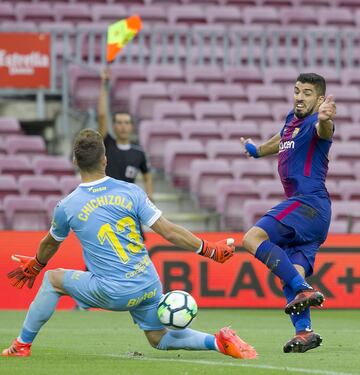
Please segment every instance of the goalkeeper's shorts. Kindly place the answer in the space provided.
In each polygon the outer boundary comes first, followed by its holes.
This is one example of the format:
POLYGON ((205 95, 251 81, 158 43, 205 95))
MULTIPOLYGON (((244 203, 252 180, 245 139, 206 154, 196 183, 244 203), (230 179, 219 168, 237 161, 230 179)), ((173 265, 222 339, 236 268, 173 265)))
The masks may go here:
POLYGON ((67 292, 77 303, 80 307, 85 309, 92 308, 98 308, 115 311, 129 311, 135 323, 143 330, 162 330, 164 327, 160 322, 157 315, 157 306, 162 294, 162 286, 159 280, 157 280, 151 284, 135 291, 130 290, 128 294, 119 295, 115 297, 109 294, 107 290, 103 287, 103 283, 95 275, 88 271, 87 272, 75 270, 65 270, 63 282, 63 287, 67 292))

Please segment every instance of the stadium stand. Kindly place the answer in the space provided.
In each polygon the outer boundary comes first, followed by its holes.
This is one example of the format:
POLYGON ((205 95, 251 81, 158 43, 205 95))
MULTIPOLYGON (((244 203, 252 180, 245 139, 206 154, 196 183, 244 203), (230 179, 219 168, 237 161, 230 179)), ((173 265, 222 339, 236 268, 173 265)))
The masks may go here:
MULTIPOLYGON (((280 130, 283 119, 292 107, 291 100, 294 80, 300 70, 312 70, 326 76, 329 92, 335 96, 337 103, 336 135, 330 156, 328 190, 334 201, 334 219, 330 230, 340 233, 349 230, 346 212, 359 206, 360 156, 358 145, 360 138, 360 89, 360 33, 360 13, 357 0, 175 0, 165 2, 160 0, 116 1, 60 1, 0 2, 0 30, 50 31, 55 38, 54 47, 56 66, 55 88, 69 99, 69 108, 83 113, 96 108, 100 83, 100 65, 103 61, 105 25, 135 12, 144 19, 144 30, 116 61, 112 68, 111 95, 113 107, 117 109, 129 108, 138 121, 139 141, 149 155, 153 167, 164 173, 175 186, 191 194, 199 206, 220 214, 222 229, 245 230, 275 200, 282 200, 282 190, 277 178, 273 160, 246 161, 238 141, 239 136, 250 137, 257 142, 267 139, 280 130), (60 70, 65 66, 65 77, 60 70)), ((15 117, 1 117, 0 122, 0 228, 41 229, 46 228, 43 219, 49 216, 57 198, 70 192, 79 182, 68 158, 48 156, 43 137, 24 135, 15 117), (19 214, 15 196, 22 199, 28 212, 19 214), (27 228, 25 217, 35 217, 27 228), (36 190, 40 183, 44 191, 36 190)), ((360 226, 355 219, 353 229, 359 230, 360 226)))

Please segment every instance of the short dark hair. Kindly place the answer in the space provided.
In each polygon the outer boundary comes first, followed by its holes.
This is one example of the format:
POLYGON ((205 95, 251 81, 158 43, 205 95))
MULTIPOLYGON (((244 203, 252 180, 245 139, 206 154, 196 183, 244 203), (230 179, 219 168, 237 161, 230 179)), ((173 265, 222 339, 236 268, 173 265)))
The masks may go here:
POLYGON ((130 118, 130 123, 133 125, 134 124, 132 115, 128 112, 124 110, 125 111, 120 110, 113 112, 112 116, 112 120, 114 124, 115 122, 116 115, 128 115, 130 118))
POLYGON ((309 83, 315 86, 316 92, 317 90, 318 95, 323 96, 325 96, 326 90, 326 84, 325 79, 321 76, 315 73, 301 73, 297 78, 297 82, 305 83, 309 83))
POLYGON ((92 172, 98 168, 101 158, 105 153, 105 148, 102 137, 99 132, 91 129, 84 129, 79 132, 75 139, 73 149, 75 158, 80 169, 88 172, 92 172))

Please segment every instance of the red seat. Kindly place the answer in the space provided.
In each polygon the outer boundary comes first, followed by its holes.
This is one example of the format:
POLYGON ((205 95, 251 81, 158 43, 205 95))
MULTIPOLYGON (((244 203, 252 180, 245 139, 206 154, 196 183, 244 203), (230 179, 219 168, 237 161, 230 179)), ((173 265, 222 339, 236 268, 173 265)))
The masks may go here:
POLYGON ((37 175, 43 175, 60 176, 65 175, 74 175, 75 171, 75 167, 67 158, 60 156, 36 156, 33 160, 33 165, 37 175))
POLYGON ((189 167, 192 161, 196 159, 205 159, 206 155, 204 147, 199 140, 182 140, 180 141, 171 141, 167 142, 164 152, 165 171, 171 178, 175 186, 185 188, 189 186, 190 174, 190 169, 189 167))
POLYGON ((8 154, 13 155, 17 154, 18 155, 23 155, 32 156, 38 154, 43 154, 46 152, 44 140, 41 136, 30 136, 14 135, 12 136, 8 136, 5 141, 5 146, 7 150, 8 154))
POLYGON ((208 120, 203 121, 182 121, 180 124, 180 128, 182 135, 184 139, 199 140, 202 144, 206 145, 209 141, 214 140, 218 140, 222 139, 222 134, 219 128, 216 123, 216 122, 208 120))
POLYGON ((17 195, 20 193, 19 190, 18 185, 14 176, 8 175, 4 175, 0 176, 0 198, 2 201, 4 197, 8 195, 17 195))
POLYGON ((3 208, 4 207, 6 222, 9 229, 21 231, 22 230, 47 230, 50 226, 42 199, 39 197, 8 196, 4 198, 3 208))
POLYGON ((0 158, 0 171, 1 175, 11 175, 17 177, 24 175, 34 175, 35 171, 33 166, 26 155, 7 155, 9 156, 4 156, 0 158))
POLYGON ((36 196, 45 197, 49 195, 62 195, 61 187, 60 187, 57 179, 53 176, 21 176, 19 179, 19 189, 23 195, 31 195, 36 196))
POLYGON ((157 120, 155 121, 142 121, 139 125, 139 132, 140 142, 142 146, 147 153, 150 159, 151 165, 156 168, 163 169, 164 167, 164 150, 167 143, 172 140, 180 140, 182 137, 181 131, 179 127, 174 120, 163 120, 161 121, 157 120))
POLYGON ((196 196, 198 202, 200 207, 212 208, 216 208, 216 200, 217 192, 214 188, 219 180, 232 180, 233 176, 229 164, 223 160, 194 160, 190 166, 190 173, 191 177, 190 182, 191 193, 196 196))

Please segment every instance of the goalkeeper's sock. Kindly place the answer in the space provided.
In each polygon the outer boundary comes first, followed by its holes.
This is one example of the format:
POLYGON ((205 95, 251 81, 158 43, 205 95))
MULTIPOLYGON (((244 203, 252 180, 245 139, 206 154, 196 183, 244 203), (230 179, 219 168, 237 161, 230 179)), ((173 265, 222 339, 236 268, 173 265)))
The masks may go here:
POLYGON ((259 246, 256 252, 255 257, 263 263, 277 276, 286 284, 287 284, 297 293, 302 290, 311 289, 311 287, 299 273, 291 262, 284 250, 275 244, 268 240, 264 240, 259 246))
POLYGON ((36 297, 31 304, 27 314, 21 331, 18 340, 22 343, 32 343, 41 328, 49 319, 55 310, 56 306, 61 295, 55 291, 52 285, 49 280, 48 276, 46 271, 42 284, 42 285, 38 292, 36 297))
POLYGON ((157 349, 162 350, 174 350, 178 349, 191 350, 218 350, 215 339, 215 336, 198 331, 187 328, 182 330, 170 330, 162 337, 160 342, 157 347, 157 349))
MULTIPOLYGON (((298 314, 291 314, 290 317, 297 333, 304 331, 311 330, 310 308, 308 306, 305 310, 298 314)), ((288 303, 292 301, 295 298, 296 294, 289 285, 284 285, 283 290, 285 296, 288 303)))

